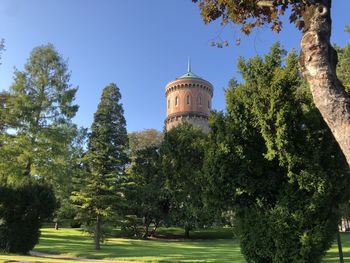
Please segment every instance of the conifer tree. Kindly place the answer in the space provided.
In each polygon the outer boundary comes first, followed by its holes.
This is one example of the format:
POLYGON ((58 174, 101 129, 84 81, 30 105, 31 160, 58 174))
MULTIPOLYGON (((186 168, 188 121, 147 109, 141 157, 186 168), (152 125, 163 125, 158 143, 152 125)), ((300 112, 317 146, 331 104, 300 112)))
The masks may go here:
POLYGON ((116 204, 121 197, 118 191, 118 185, 124 173, 124 169, 128 159, 126 153, 128 142, 125 119, 123 115, 123 108, 120 101, 121 95, 118 87, 112 83, 104 88, 98 108, 95 114, 88 145, 88 150, 85 157, 86 165, 86 173, 78 182, 80 187, 80 191, 74 191, 72 197, 73 201, 78 205, 79 213, 79 217, 88 224, 94 224, 95 228, 94 232, 95 248, 100 250, 100 244, 103 238, 102 224, 115 214, 115 208, 116 204))

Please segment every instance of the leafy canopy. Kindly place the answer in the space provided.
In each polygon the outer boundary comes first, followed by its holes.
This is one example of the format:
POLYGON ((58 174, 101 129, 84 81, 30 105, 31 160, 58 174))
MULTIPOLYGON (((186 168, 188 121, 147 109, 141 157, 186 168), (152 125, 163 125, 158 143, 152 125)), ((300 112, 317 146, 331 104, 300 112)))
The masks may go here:
POLYGON ((298 57, 293 52, 285 58, 285 52, 277 43, 264 58, 258 56, 248 60, 239 59, 238 67, 244 80, 241 85, 232 80, 226 94, 227 114, 219 113, 212 115, 210 121, 211 130, 206 169, 210 176, 210 185, 218 204, 223 203, 224 209, 231 208, 235 213, 235 220, 242 250, 248 262, 319 262, 322 257, 333 241, 337 228, 340 212, 339 205, 348 200, 349 196, 346 186, 349 182, 349 171, 343 155, 329 130, 312 102, 311 96, 299 73, 297 66, 298 57))

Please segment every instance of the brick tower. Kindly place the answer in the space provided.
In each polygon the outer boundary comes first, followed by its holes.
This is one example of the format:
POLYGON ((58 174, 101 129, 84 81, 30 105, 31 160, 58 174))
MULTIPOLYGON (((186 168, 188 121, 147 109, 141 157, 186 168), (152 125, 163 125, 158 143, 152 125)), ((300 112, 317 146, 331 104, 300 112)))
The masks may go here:
POLYGON ((166 130, 170 130, 172 128, 183 122, 187 122, 202 129, 205 133, 209 131, 208 121, 208 117, 211 106, 211 100, 213 96, 213 87, 211 83, 192 73, 190 59, 188 65, 188 72, 171 82, 167 84, 165 88, 167 104, 167 114, 165 122, 166 130))

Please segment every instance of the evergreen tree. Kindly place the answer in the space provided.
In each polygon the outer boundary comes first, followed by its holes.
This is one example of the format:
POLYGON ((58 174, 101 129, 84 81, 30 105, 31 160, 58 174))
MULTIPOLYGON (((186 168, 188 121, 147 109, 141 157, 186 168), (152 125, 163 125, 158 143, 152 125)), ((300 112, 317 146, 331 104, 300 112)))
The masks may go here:
POLYGON ((121 194, 118 190, 118 187, 124 174, 124 170, 128 160, 126 153, 128 142, 125 119, 122 104, 120 103, 121 95, 118 87, 112 83, 104 88, 98 108, 94 116, 94 120, 91 129, 91 133, 88 144, 88 150, 84 158, 86 162, 86 172, 78 182, 80 187, 79 191, 74 191, 72 197, 73 201, 78 205, 79 213, 79 217, 87 223, 95 225, 94 235, 95 245, 95 249, 100 249, 100 243, 103 237, 102 224, 115 214, 115 207, 117 203, 121 198, 121 194))
POLYGON ((218 113, 210 118, 211 130, 206 169, 210 176, 210 183, 217 203, 226 202, 225 208, 232 208, 235 212, 236 225, 242 251, 248 262, 319 262, 324 254, 331 245, 336 233, 340 212, 340 205, 350 198, 346 188, 350 179, 349 170, 344 156, 333 138, 331 133, 312 101, 311 95, 301 78, 297 66, 298 57, 292 52, 284 62, 285 52, 277 43, 264 59, 258 56, 247 61, 240 59, 238 66, 244 80, 243 84, 234 83, 226 92, 227 114, 218 113))

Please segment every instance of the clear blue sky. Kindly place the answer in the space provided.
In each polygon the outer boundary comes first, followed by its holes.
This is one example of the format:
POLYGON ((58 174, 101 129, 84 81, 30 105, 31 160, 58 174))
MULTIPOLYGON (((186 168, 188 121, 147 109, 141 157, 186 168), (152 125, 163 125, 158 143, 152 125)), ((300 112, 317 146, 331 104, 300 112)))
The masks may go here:
MULTIPOLYGON (((0 37, 5 39, 6 47, 0 68, 0 89, 8 89, 13 80, 14 66, 21 71, 33 47, 51 42, 64 58, 68 59, 70 69, 72 73, 71 84, 79 86, 76 101, 80 108, 74 121, 81 126, 90 127, 103 88, 110 82, 115 82, 121 91, 128 131, 139 131, 149 127, 162 130, 166 111, 164 89, 166 83, 185 73, 187 69, 187 59, 190 55, 192 62, 192 71, 211 82, 215 88, 213 103, 213 108, 220 110, 225 108, 224 94, 223 90, 232 76, 238 77, 235 64, 239 56, 249 57, 259 54, 264 54, 275 41, 279 40, 286 49, 299 48, 300 32, 288 25, 279 35, 270 32, 266 27, 256 31, 248 38, 242 37, 242 45, 234 46, 234 38, 241 36, 238 29, 227 27, 222 31, 218 22, 207 26, 203 23, 197 6, 189 0, 34 0, 0 0, 0 37), (211 47, 210 43, 217 35, 232 42, 229 47, 221 49, 211 47)), ((344 24, 350 24, 350 1, 333 0, 333 41, 342 46, 350 42, 350 34, 344 33, 344 24)))

